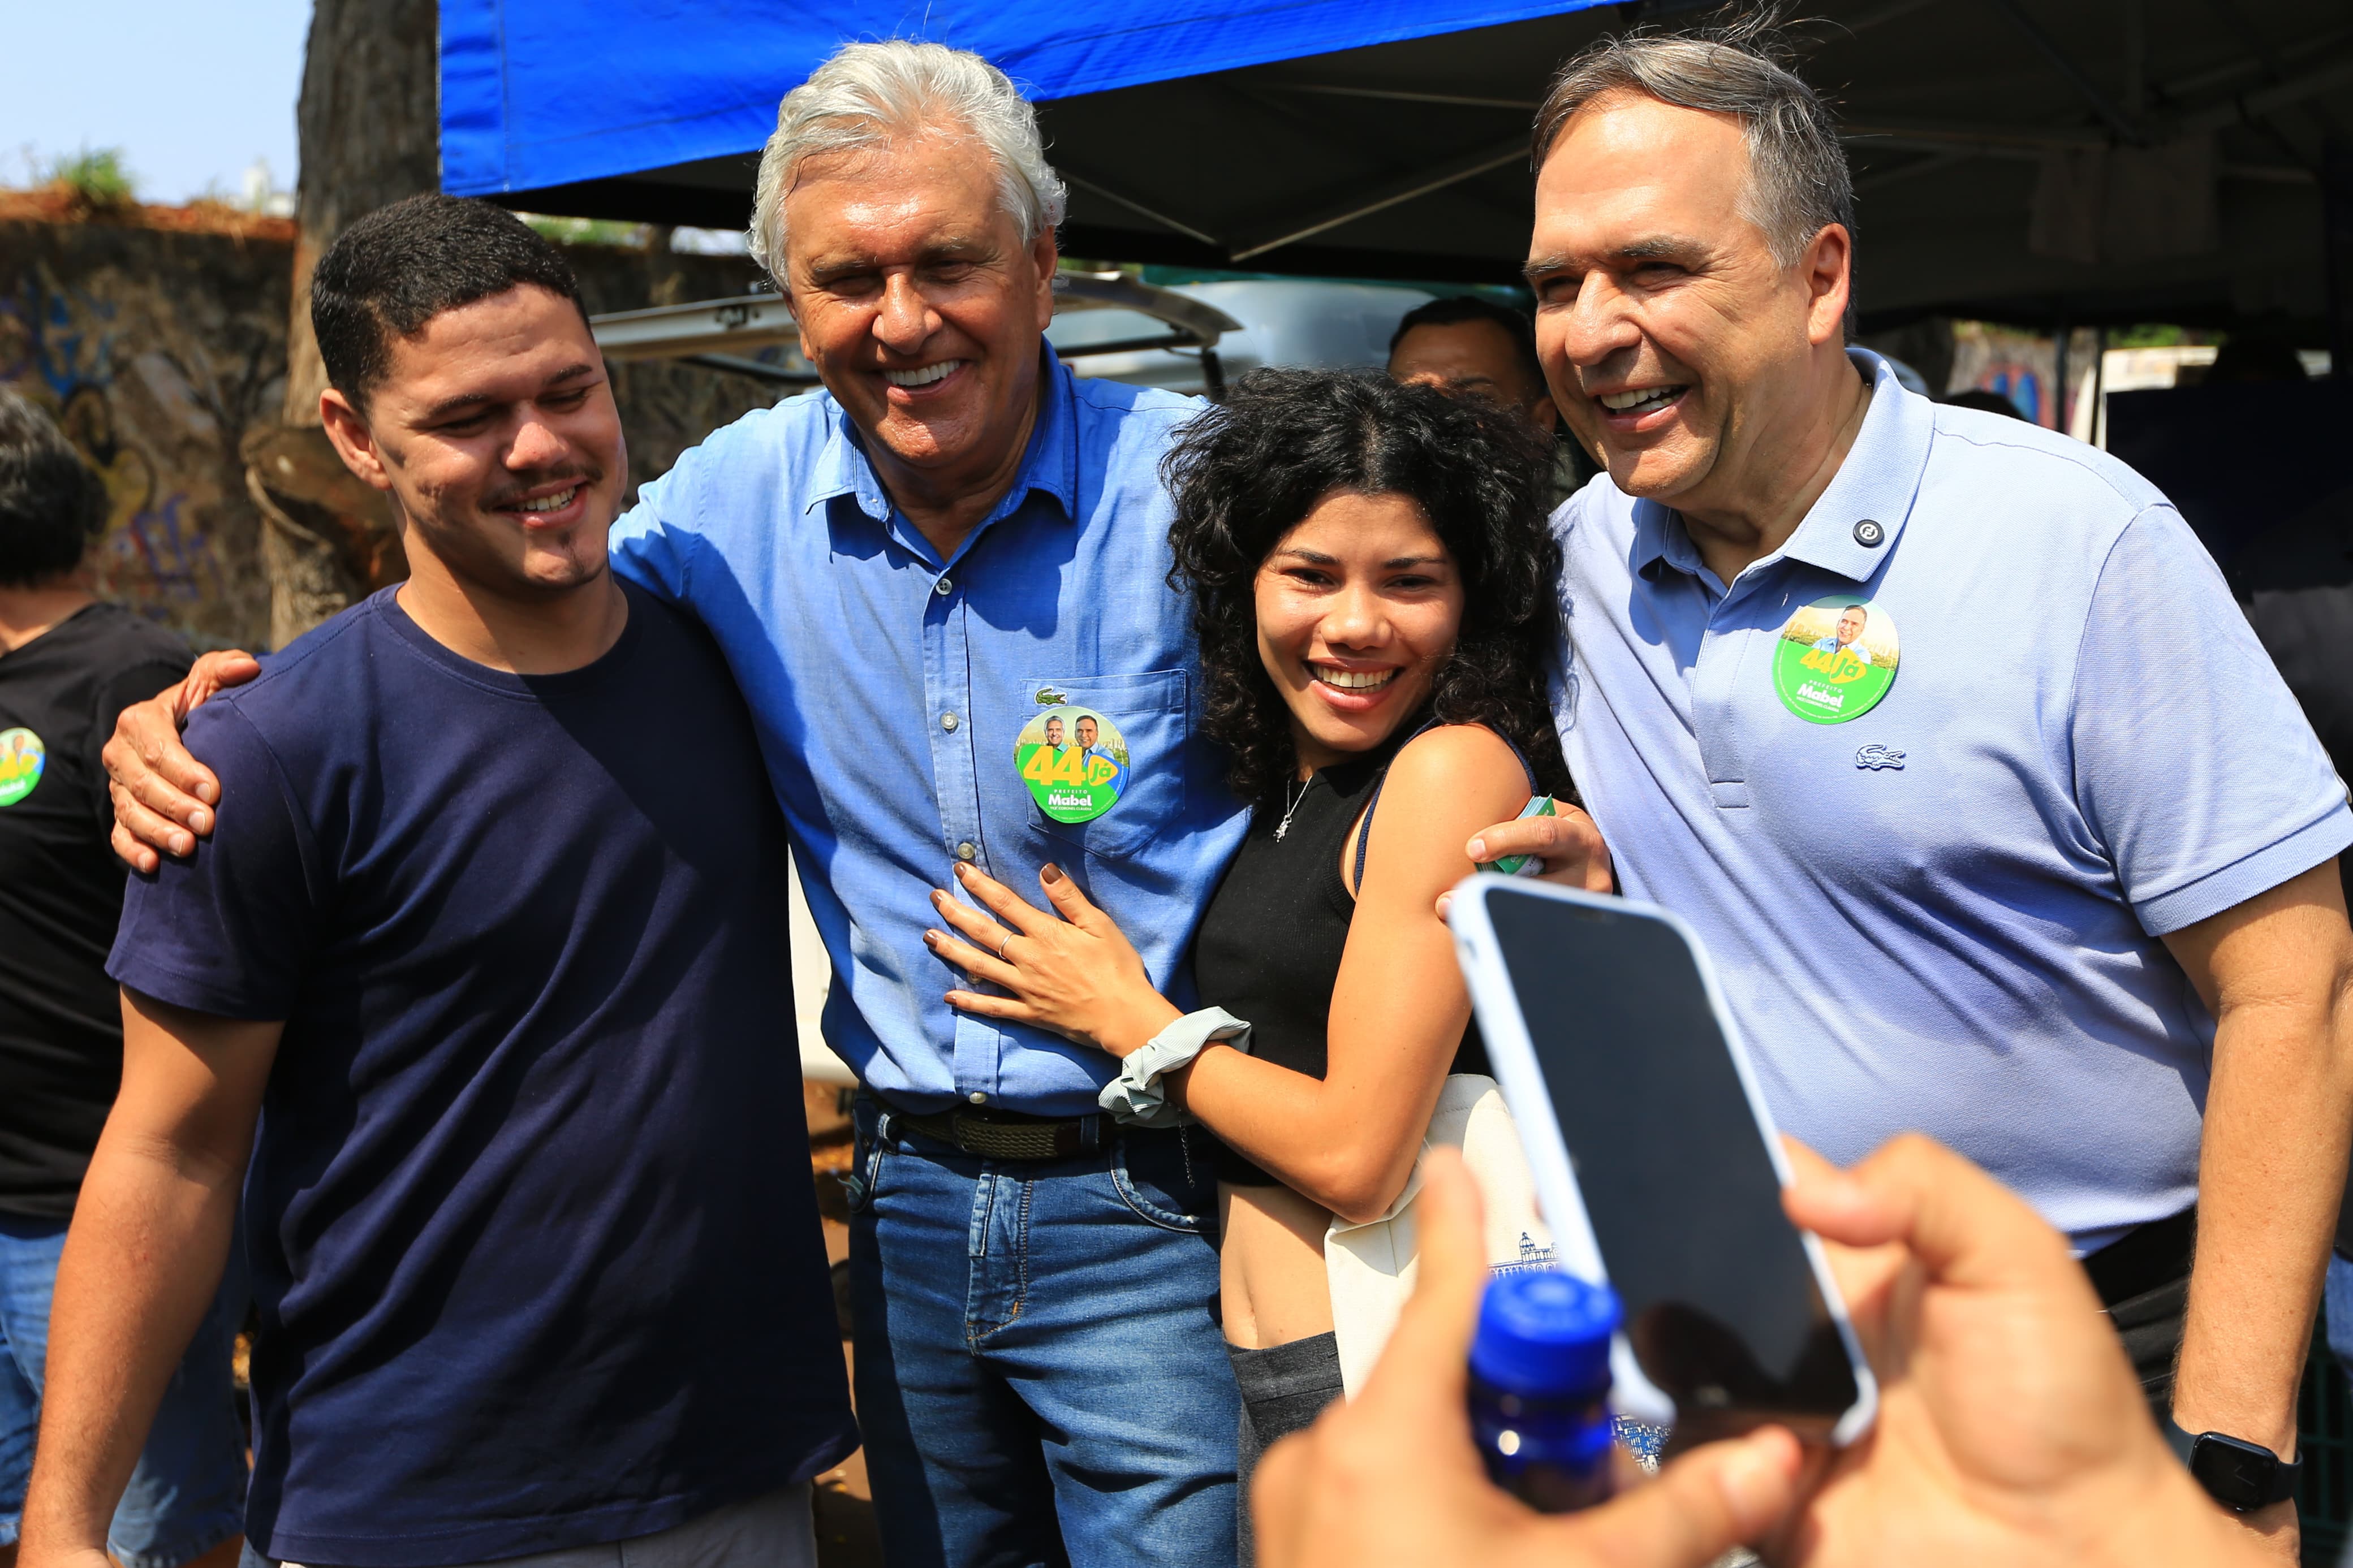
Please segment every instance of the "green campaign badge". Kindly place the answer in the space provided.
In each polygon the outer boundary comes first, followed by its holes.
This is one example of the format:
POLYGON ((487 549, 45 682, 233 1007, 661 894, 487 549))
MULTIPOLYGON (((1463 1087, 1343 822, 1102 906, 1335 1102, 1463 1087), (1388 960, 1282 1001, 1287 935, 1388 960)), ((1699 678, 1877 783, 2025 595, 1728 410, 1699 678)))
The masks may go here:
POLYGON ((1793 614, 1777 638, 1772 667, 1774 686, 1785 706, 1802 720, 1823 724, 1849 721, 1869 711, 1883 698, 1895 678, 1900 664, 1899 636, 1885 609, 1851 595, 1822 598, 1793 614))
POLYGON ((0 730, 0 807, 13 805, 29 795, 40 780, 46 765, 46 747, 36 732, 22 727, 0 730))
POLYGON ((1130 757, 1124 735, 1108 718, 1091 709, 1064 704, 1050 708, 1034 716, 1017 737, 1016 760, 1019 773, 1042 812, 1057 821, 1074 824, 1091 821, 1110 810, 1122 795, 1129 776, 1130 757))

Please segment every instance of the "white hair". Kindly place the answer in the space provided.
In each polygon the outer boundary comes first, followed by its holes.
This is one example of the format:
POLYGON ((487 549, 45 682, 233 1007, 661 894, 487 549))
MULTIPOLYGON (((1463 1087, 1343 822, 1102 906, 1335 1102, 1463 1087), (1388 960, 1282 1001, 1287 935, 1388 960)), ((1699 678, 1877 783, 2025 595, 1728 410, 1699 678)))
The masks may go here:
POLYGON ((784 200, 806 160, 825 153, 884 147, 895 140, 941 131, 977 140, 997 163, 999 201, 1018 227, 1025 245, 1063 220, 1067 200, 1065 186, 1046 160, 1034 109, 1004 73, 977 55, 931 42, 890 40, 846 44, 780 102, 776 127, 761 158, 748 252, 784 287, 784 200))

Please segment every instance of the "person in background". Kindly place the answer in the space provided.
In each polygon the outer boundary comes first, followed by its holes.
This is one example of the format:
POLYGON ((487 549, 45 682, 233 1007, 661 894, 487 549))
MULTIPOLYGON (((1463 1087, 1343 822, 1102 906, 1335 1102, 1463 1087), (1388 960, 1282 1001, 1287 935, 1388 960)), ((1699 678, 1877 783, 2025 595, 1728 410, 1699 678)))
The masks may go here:
MULTIPOLYGON (((1547 439, 1558 435, 1557 411, 1545 383, 1530 320, 1524 311, 1477 296, 1466 295, 1431 300, 1406 313, 1392 335, 1388 368, 1392 380, 1436 386, 1448 392, 1487 396, 1517 413, 1547 439)), ((1597 470, 1589 456, 1574 439, 1553 442, 1547 506, 1556 506, 1597 470)))
POLYGON ((2302 384, 2310 378, 2293 342, 2261 332, 2232 334, 2220 348, 2196 385, 2244 384, 2285 382, 2302 384))
POLYGON ((1880 1382, 1875 1426, 1846 1449, 1810 1457, 1779 1426, 1700 1447, 1668 1464, 1658 1478, 1590 1510, 1540 1516, 1491 1483, 1473 1446, 1466 1405, 1467 1359, 1487 1274, 1479 1249, 1479 1195, 1466 1171, 1444 1150, 1428 1161, 1419 1205, 1422 1245, 1417 1289, 1363 1393, 1266 1457, 1253 1495, 1262 1568, 1701 1568, 1746 1542, 1785 1568, 1881 1568, 1892 1564, 2007 1564, 2074 1568, 2253 1568, 2273 1559, 2210 1505, 2151 1427, 2130 1368, 2063 1238, 1997 1181, 1932 1141, 1906 1134, 1842 1173, 1793 1146, 1798 1176, 1784 1199, 1791 1217, 1820 1236, 1880 1382))
MULTIPOLYGON (((1437 896, 1473 869, 1459 847, 1472 827, 1567 784, 1543 697, 1556 553, 1544 523, 1545 444, 1492 403, 1366 376, 1261 370, 1188 427, 1167 461, 1176 512, 1171 542, 1200 632, 1209 733, 1232 754, 1231 784, 1256 806, 1250 831, 1205 913, 1193 960, 1194 988, 1214 1019, 1248 1023, 1250 1036, 1153 1068, 1159 1095, 1219 1137, 1222 1325, 1242 1400, 1239 1466, 1244 1480, 1262 1447, 1313 1418, 1344 1386, 1323 1244, 1335 1215, 1358 1225, 1382 1217, 1404 1189, 1449 1071, 1488 1072, 1437 896)), ((976 870, 959 873, 987 915, 940 894, 935 949, 979 984, 947 994, 964 1011, 1047 1028, 1125 1059, 1197 1020, 1154 985, 1121 930, 1050 864, 1039 875, 1048 914, 976 870)))
POLYGON ((1392 380, 1487 396, 1519 414, 1534 428, 1549 437, 1556 430, 1557 414, 1538 361, 1533 326, 1525 312, 1476 296, 1458 296, 1431 300, 1405 313, 1390 340, 1388 371, 1392 380))
POLYGON ((185 739, 228 803, 203 848, 133 881, 108 969, 123 988, 123 1085, 93 1159, 59 1271, 48 1392, 24 1532, 24 1568, 104 1568, 105 1521, 224 1263, 241 1195, 259 1315, 248 1554, 269 1562, 437 1568, 532 1556, 541 1568, 635 1563, 653 1568, 814 1568, 810 1480, 856 1447, 808 1162, 788 976, 786 841, 749 718, 713 645, 695 623, 607 571, 607 540, 628 472, 617 411, 567 262, 517 217, 487 204, 424 195, 360 218, 317 261, 310 310, 329 381, 319 413, 344 464, 396 505, 411 575, 310 632, 191 715, 185 739))
POLYGON ((1483 860, 1599 825, 1627 892, 1682 914, 1707 943, 1778 1125, 1843 1162, 1915 1128, 1979 1161, 2072 1237, 2184 1458, 2240 1444, 2234 1462, 2199 1469, 2219 1503, 2284 1562, 2295 1557, 2296 1396, 2353 1132, 2353 946, 2337 861, 2353 838, 2346 790, 2196 536, 2154 486, 2094 447, 2021 422, 1936 405, 1901 387, 1883 359, 1846 344, 1853 251, 1852 182, 1834 119, 1753 22, 1735 29, 1606 39, 1563 68, 1538 119, 1536 210, 1528 263, 1545 365, 1564 417, 1609 465, 1557 514, 1570 647, 1556 713, 1590 818, 1498 825, 1470 847, 1483 860), (1847 604, 1868 606, 1873 669, 1837 688, 1806 675, 1791 623, 1847 604))
MULTIPOLYGON (((108 511, 105 488, 48 418, 18 395, 0 389, 0 1568, 13 1563, 40 1415, 56 1268, 83 1178, 122 1072, 122 1020, 119 994, 104 966, 121 912, 125 876, 106 846, 112 814, 100 753, 121 709, 184 676, 192 657, 182 643, 127 609, 95 600, 82 568, 108 511)), ((104 1539, 121 1568, 227 1567, 239 1551, 246 1471, 231 1359, 244 1300, 235 1268, 209 1301, 166 1392, 104 1539)))

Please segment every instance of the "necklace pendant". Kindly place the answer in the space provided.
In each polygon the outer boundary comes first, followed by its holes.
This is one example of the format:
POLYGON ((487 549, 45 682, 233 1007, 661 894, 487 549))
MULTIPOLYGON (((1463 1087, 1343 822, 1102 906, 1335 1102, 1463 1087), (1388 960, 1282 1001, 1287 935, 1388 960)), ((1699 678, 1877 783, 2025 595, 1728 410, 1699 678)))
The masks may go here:
POLYGON ((1272 837, 1278 842, 1282 841, 1287 832, 1291 818, 1287 816, 1279 823, 1272 837))

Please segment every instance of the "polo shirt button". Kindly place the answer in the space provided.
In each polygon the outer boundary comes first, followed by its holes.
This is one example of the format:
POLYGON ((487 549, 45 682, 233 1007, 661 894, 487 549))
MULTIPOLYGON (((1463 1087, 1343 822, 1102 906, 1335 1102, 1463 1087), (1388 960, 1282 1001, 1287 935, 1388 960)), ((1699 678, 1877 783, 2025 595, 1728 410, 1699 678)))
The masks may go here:
POLYGON ((939 595, 945 596, 953 591, 953 580, 944 575, 935 581, 934 593, 939 595))
POLYGON ((970 1102, 976 1105, 986 1104, 988 1096, 983 1091, 975 1090, 968 1093, 967 1098, 970 1102))
POLYGON ((960 721, 958 715, 953 711, 946 711, 942 714, 940 721, 943 731, 953 731, 958 728, 960 721))
POLYGON ((1853 536, 1858 543, 1867 548, 1875 548, 1884 541, 1885 531, 1878 521, 1867 518, 1858 521, 1852 529, 1853 536))
POLYGON ((976 847, 969 841, 957 843, 954 852, 957 859, 966 862, 976 860, 977 852, 976 847))

